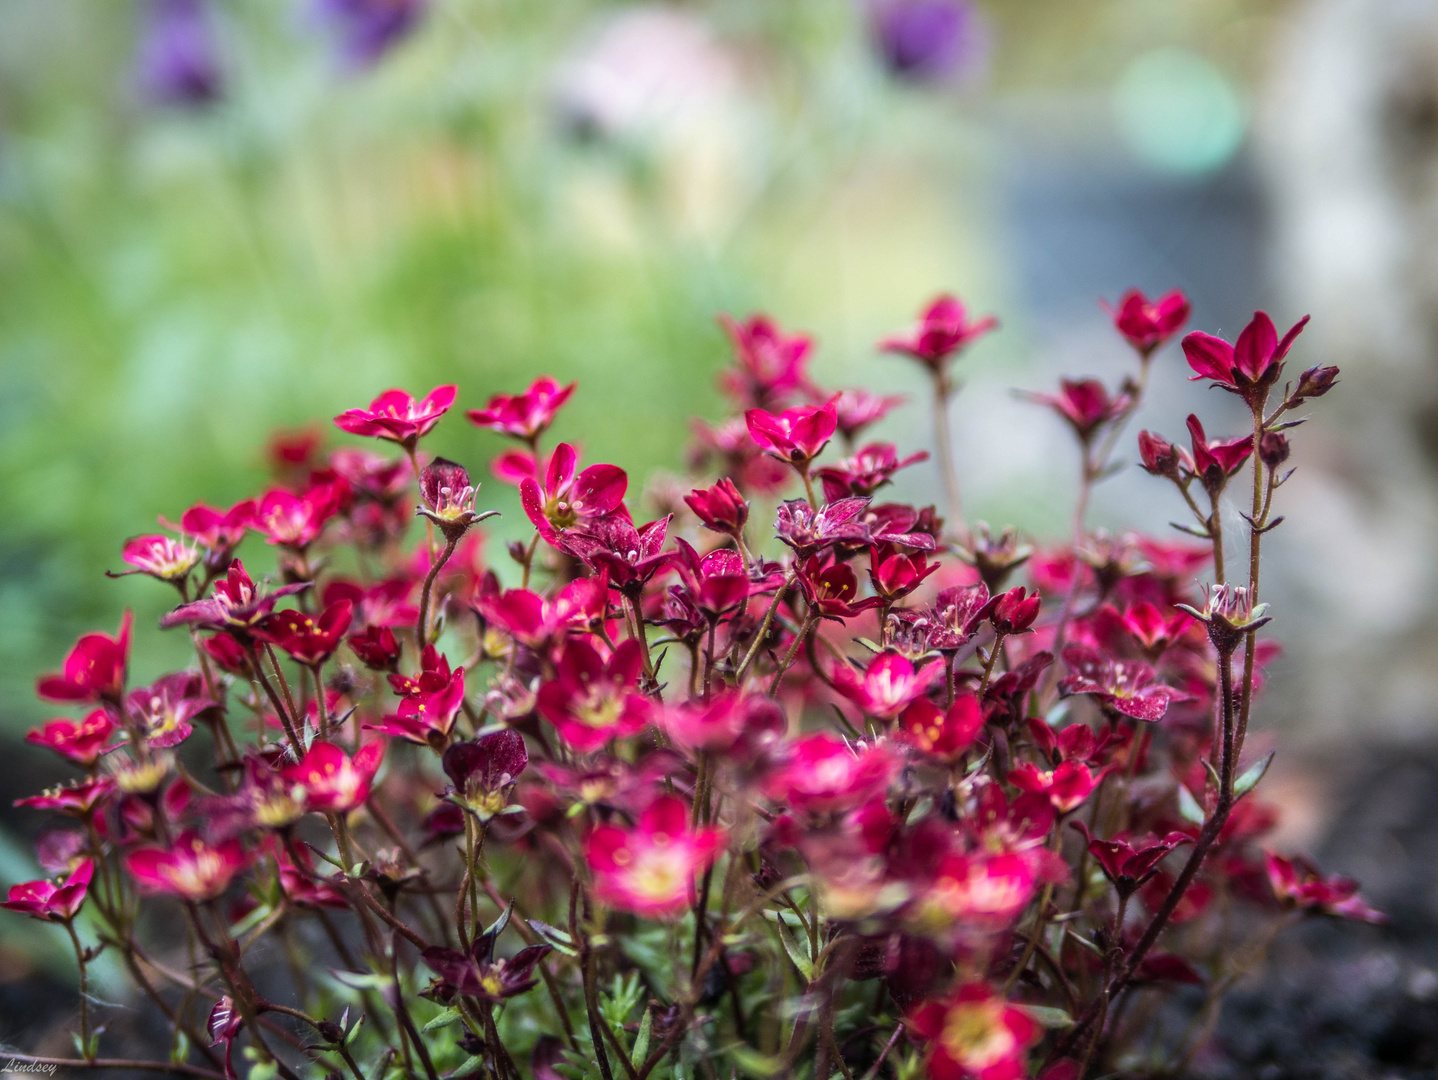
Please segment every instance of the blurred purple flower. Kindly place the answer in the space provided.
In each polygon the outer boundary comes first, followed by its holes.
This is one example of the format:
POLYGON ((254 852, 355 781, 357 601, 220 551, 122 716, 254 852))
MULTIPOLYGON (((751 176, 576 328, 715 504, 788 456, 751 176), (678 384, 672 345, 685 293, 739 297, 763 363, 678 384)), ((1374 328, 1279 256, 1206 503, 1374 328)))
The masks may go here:
POLYGON ((986 37, 978 14, 968 0, 870 0, 870 23, 875 45, 886 67, 897 79, 925 83, 949 81, 962 75, 980 59, 985 51, 986 37))
POLYGON ((334 36, 343 59, 352 66, 365 67, 375 63, 415 27, 425 12, 429 0, 314 0, 317 15, 334 36))
POLYGON ((143 17, 141 35, 136 58, 136 75, 140 87, 147 97, 162 103, 193 106, 206 104, 219 98, 222 88, 222 75, 211 15, 204 0, 149 0, 143 17))

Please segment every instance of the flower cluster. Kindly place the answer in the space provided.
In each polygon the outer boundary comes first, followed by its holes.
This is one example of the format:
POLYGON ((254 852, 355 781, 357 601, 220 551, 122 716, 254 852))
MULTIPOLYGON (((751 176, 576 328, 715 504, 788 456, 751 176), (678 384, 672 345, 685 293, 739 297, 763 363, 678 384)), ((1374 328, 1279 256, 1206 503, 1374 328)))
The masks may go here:
MULTIPOLYGON (((72 710, 29 734, 76 772, 71 782, 20 802, 55 818, 37 853, 51 879, 14 885, 4 908, 66 926, 81 970, 112 948, 175 1033, 165 1069, 202 1077, 267 1076, 687 1078, 728 1075, 1056 1079, 1108 1073, 1116 1060, 1183 1060, 1193 1049, 1141 1022, 1179 984, 1218 994, 1230 981, 1234 910, 1257 932, 1307 913, 1379 920, 1352 883, 1261 847, 1277 816, 1254 791, 1266 768, 1244 745, 1272 645, 1259 595, 1260 537, 1274 527, 1296 408, 1333 387, 1334 369, 1311 369, 1277 392, 1302 321, 1281 340, 1261 312, 1233 345, 1199 333, 1182 341, 1192 370, 1249 407, 1252 432, 1212 440, 1193 416, 1187 448, 1148 432, 1123 440, 1164 347, 1189 317, 1186 299, 1128 294, 1112 313, 1135 368, 1117 388, 1084 378, 1030 396, 1069 425, 1079 450, 1073 536, 1047 545, 962 520, 945 418, 961 354, 996 325, 944 296, 881 350, 918 362, 934 383, 943 506, 884 501, 892 476, 928 454, 863 437, 901 399, 819 387, 809 369, 815 343, 763 317, 725 321, 735 359, 719 380, 733 414, 695 429, 693 489, 651 518, 617 464, 583 463, 574 443, 545 441, 576 388, 547 377, 467 411, 471 424, 514 440, 490 468, 519 491, 525 518, 507 546, 486 543, 469 468, 425 453, 424 440, 459 399, 452 385, 417 399, 394 389, 334 419, 356 441, 328 450, 312 435, 275 443, 276 485, 228 509, 191 506, 174 527, 124 544, 121 561, 174 595, 161 627, 193 643, 192 665, 140 687, 128 675, 132 623, 85 636, 36 692, 72 710), (1128 451, 1192 512, 1181 541, 1090 529, 1087 496, 1128 451), (1252 483, 1246 558, 1224 558, 1229 486, 1252 483)), ((81 996, 77 1052, 98 1067, 105 1036, 81 996)))

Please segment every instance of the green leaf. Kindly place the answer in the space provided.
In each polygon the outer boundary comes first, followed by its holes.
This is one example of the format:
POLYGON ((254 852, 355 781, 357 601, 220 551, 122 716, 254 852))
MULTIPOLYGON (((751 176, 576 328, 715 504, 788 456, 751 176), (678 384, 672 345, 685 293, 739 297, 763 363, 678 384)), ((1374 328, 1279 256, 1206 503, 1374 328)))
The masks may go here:
POLYGON ((448 1025, 460 1017, 459 1008, 449 1007, 443 1010, 421 1028, 421 1033, 426 1034, 435 1029, 448 1025))
POLYGON ((804 945, 802 949, 787 928, 784 922, 778 920, 776 927, 785 950, 803 977, 807 980, 812 981, 814 974, 814 966, 812 960, 808 954, 808 939, 804 938, 804 945))
POLYGON ((1179 812, 1183 818, 1193 824, 1202 825, 1205 821, 1204 812, 1185 785, 1179 784, 1177 790, 1179 812))
POLYGON ((239 937, 253 929, 271 915, 272 909, 265 905, 260 905, 233 926, 230 931, 232 937, 239 937))
POLYGON ((726 1052, 740 1071, 747 1076, 765 1080, 779 1075, 784 1066, 781 1058, 765 1055, 745 1044, 737 1043, 727 1048, 726 1052))
POLYGON ((1237 780, 1234 785, 1234 792, 1235 798, 1239 798, 1251 791, 1263 778, 1273 761, 1276 751, 1271 751, 1268 755, 1245 771, 1237 780))
POLYGON ((631 1055, 631 1063, 637 1067, 647 1058, 652 1031, 652 1010, 646 1006, 644 1010, 636 1040, 631 1055))
POLYGON ((1044 1027, 1054 1029, 1064 1029, 1072 1026, 1074 1022, 1070 1014, 1065 1010, 1053 1007, 1029 1005, 1018 1006, 1025 1013, 1044 1027))

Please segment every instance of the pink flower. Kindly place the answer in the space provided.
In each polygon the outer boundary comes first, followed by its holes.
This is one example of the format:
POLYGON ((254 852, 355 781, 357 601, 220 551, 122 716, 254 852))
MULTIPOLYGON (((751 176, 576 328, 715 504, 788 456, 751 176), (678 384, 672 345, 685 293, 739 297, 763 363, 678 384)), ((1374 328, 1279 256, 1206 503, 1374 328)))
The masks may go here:
POLYGON ((833 676, 836 687, 844 696, 855 702, 866 715, 885 720, 894 718, 913 702, 923 696, 943 674, 943 665, 931 662, 916 670, 911 660, 895 652, 886 651, 872 660, 861 676, 846 665, 836 666, 833 676))
POLYGON ((1387 917, 1369 906, 1357 895, 1359 883, 1351 879, 1337 875, 1326 877, 1310 862, 1302 857, 1287 858, 1265 851, 1265 865, 1275 896, 1287 906, 1373 923, 1386 923, 1387 917))
POLYGON ((163 749, 177 745, 189 737, 193 729, 193 720, 207 709, 216 708, 216 703, 204 691, 204 682, 199 672, 185 671, 161 677, 152 686, 139 688, 131 692, 126 701, 133 722, 139 725, 151 747, 163 749))
POLYGON ((151 534, 133 538, 126 543, 122 551, 122 560, 133 569, 110 575, 115 577, 138 573, 145 574, 163 581, 176 582, 184 579, 199 561, 200 555, 196 548, 187 545, 182 541, 160 534, 151 534))
POLYGON ((982 710, 976 697, 970 694, 958 696, 946 712, 926 698, 920 698, 909 705, 899 717, 896 737, 926 754, 946 762, 956 761, 971 747, 984 726, 982 710))
POLYGON ((1021 763, 1011 771, 1008 778, 1011 783, 1023 790, 1046 796, 1055 810, 1065 814, 1074 810, 1090 796, 1107 770, 1093 773, 1085 764, 1071 760, 1062 763, 1050 771, 1027 762, 1021 763))
POLYGON ((115 790, 115 782, 110 776, 100 776, 69 785, 50 788, 40 795, 17 799, 14 805, 46 810, 52 810, 71 816, 83 818, 89 816, 93 810, 115 790))
POLYGON ((341 600, 330 605, 318 616, 295 610, 280 611, 268 616, 255 632, 256 637, 278 646, 299 663, 312 667, 318 667, 333 654, 351 625, 354 605, 348 600, 341 600))
POLYGON ((744 417, 750 436, 760 448, 774 458, 795 465, 805 465, 820 454, 837 429, 836 396, 821 406, 799 406, 785 410, 777 415, 758 408, 747 410, 744 417))
POLYGON ((393 672, 401 655, 401 646, 392 629, 386 626, 368 626, 363 631, 348 638, 347 643, 360 661, 372 669, 393 672))
POLYGON ((1015 587, 995 599, 989 616, 996 630, 1006 635, 1025 633, 1032 627, 1040 609, 1041 599, 1037 592, 1027 595, 1023 587, 1015 587))
POLYGON ((41 677, 36 684, 37 694, 42 698, 53 701, 78 702, 118 701, 123 693, 128 661, 132 615, 128 609, 122 617, 117 636, 113 637, 100 633, 86 634, 80 638, 65 659, 61 672, 41 677))
POLYGON ((206 901, 218 897, 248 861, 239 840, 227 840, 211 846, 193 832, 183 832, 169 848, 153 846, 136 849, 125 857, 126 868, 142 892, 177 895, 189 901, 206 901))
POLYGON ((662 552, 671 518, 667 516, 636 528, 622 507, 615 512, 593 519, 582 529, 566 532, 561 538, 559 547, 589 565, 594 572, 606 574, 610 587, 637 597, 652 577, 672 559, 672 554, 662 552))
POLYGON ((676 746, 691 753, 704 752, 751 758, 764 746, 777 740, 787 729, 787 720, 782 710, 774 700, 762 694, 718 693, 711 701, 691 700, 665 709, 659 722, 676 746))
POLYGON ((1120 833, 1106 840, 1094 837, 1084 822, 1073 822, 1072 827, 1082 832, 1090 855, 1095 859, 1121 896, 1129 896, 1156 873, 1163 859, 1179 846, 1193 842, 1192 838, 1180 832, 1171 832, 1161 839, 1150 836, 1139 838, 1126 833, 1120 833))
POLYGON ((299 495, 281 488, 271 489, 259 501, 251 524, 254 529, 264 535, 268 543, 302 551, 317 539, 326 524, 339 510, 340 490, 337 484, 316 484, 299 495))
POLYGON ((351 758, 337 745, 324 741, 315 741, 300 761, 281 769, 282 779, 303 789, 303 799, 306 809, 322 812, 345 813, 363 804, 368 797, 374 777, 383 759, 385 748, 383 742, 372 742, 365 745, 351 758))
POLYGON ((733 482, 726 477, 707 489, 694 489, 683 499, 705 527, 717 532, 729 535, 739 535, 748 521, 749 505, 733 482))
POLYGON ((257 585, 246 572, 241 561, 237 559, 231 563, 226 577, 216 581, 210 598, 180 606, 161 619, 162 629, 185 623, 244 635, 269 615, 279 599, 311 587, 309 582, 293 583, 267 593, 263 585, 257 585))
POLYGON ((905 354, 937 371, 944 367, 946 361, 972 342, 997 327, 997 320, 990 316, 971 322, 962 303, 956 297, 944 295, 931 302, 907 337, 893 337, 883 340, 879 346, 883 351, 905 354))
POLYGON ((1181 465, 1197 475, 1206 488, 1211 491, 1221 490, 1227 479, 1239 469, 1252 451, 1252 438, 1247 436, 1238 437, 1233 439, 1209 442, 1201 423, 1195 415, 1190 414, 1187 421, 1192 443, 1192 453, 1191 458, 1179 450, 1181 465))
POLYGON ((994 934, 1011 925, 1032 899, 1041 880, 1063 880, 1062 860, 1045 851, 999 851, 954 852, 943 857, 933 877, 912 883, 917 895, 904 914, 905 923, 913 930, 947 944, 974 934, 994 934))
POLYGON ((1035 393, 1026 395, 1032 400, 1047 405, 1070 424, 1081 442, 1088 443, 1100 427, 1124 413, 1133 401, 1127 393, 1121 393, 1111 398, 1102 383, 1095 379, 1074 380, 1060 379, 1060 393, 1054 394, 1035 393))
POLYGON ((434 689, 422 689, 405 697, 397 713, 386 717, 382 724, 365 726, 370 729, 420 745, 441 749, 445 746, 464 703, 465 687, 465 669, 457 668, 446 679, 428 680, 420 676, 426 686, 433 685, 434 689))
POLYGON ((569 399, 578 384, 574 382, 562 387, 553 377, 541 376, 525 392, 515 395, 496 395, 491 398, 486 408, 471 410, 467 413, 469 420, 476 425, 525 441, 537 439, 552 423, 557 412, 569 399))
POLYGON ((1182 327, 1189 317, 1191 304, 1181 291, 1175 290, 1152 302, 1136 288, 1123 293, 1116 310, 1111 310, 1115 327, 1145 359, 1160 347, 1182 327))
POLYGON ((11 886, 6 901, 0 902, 0 907, 50 922, 68 922, 76 916, 84 902, 93 873, 94 866, 92 859, 86 858, 81 860, 60 886, 50 880, 38 880, 11 886))
POLYGON ((1064 694, 1090 694, 1103 705, 1125 716, 1153 723, 1162 718, 1172 701, 1188 699, 1190 695, 1157 682, 1154 670, 1142 661, 1114 660, 1086 646, 1073 645, 1063 649, 1063 658, 1071 673, 1058 684, 1064 694))
POLYGON ((895 471, 929 459, 928 451, 919 451, 900 460, 894 444, 868 444, 848 458, 835 465, 818 469, 815 474, 822 482, 826 500, 831 501, 853 496, 871 496, 881 487, 889 483, 895 471))
POLYGON ((221 511, 204 504, 198 504, 185 511, 178 526, 169 526, 193 538, 213 554, 218 553, 222 555, 238 546, 250 526, 255 510, 255 502, 247 499, 236 504, 226 511, 221 511))
POLYGON ((567 631, 584 629, 605 615, 607 583, 602 575, 571 582, 550 599, 525 589, 506 590, 502 593, 480 594, 475 607, 485 619, 499 627, 524 646, 538 650, 567 631))
POLYGON ((766 315, 756 315, 742 323, 722 314, 718 320, 732 341, 738 370, 728 369, 721 376, 721 386, 742 406, 771 407, 798 392, 813 391, 805 369, 813 344, 812 338, 804 334, 788 335, 766 315))
POLYGON ((765 777, 762 787, 765 794, 775 802, 801 812, 828 813, 861 805, 886 790, 899 765, 895 756, 883 744, 866 746, 857 751, 836 737, 824 732, 794 740, 777 767, 765 777))
POLYGON ((972 983, 962 986, 944 1001, 924 1003, 909 1016, 908 1026, 913 1033, 930 1042, 926 1073, 931 1080, 1021 1080, 1028 1075, 1027 1052, 1040 1038, 1041 1028, 1027 1013, 999 997, 987 985, 972 983))
POLYGON ((854 440, 866 428, 884 418, 891 410, 905 402, 906 398, 900 395, 880 396, 861 388, 841 391, 836 402, 837 430, 848 440, 854 440))
POLYGON ((595 464, 576 474, 578 454, 570 444, 560 444, 551 456, 542 489, 534 478, 525 478, 520 485, 521 502, 527 516, 548 542, 558 545, 561 531, 582 529, 592 521, 621 511, 627 487, 627 474, 613 464, 595 464))
POLYGON ((880 605, 883 601, 876 597, 857 600, 858 578, 852 566, 845 562, 827 563, 828 556, 815 555, 796 567, 796 577, 811 612, 833 621, 851 618, 863 611, 880 605))
POLYGON ((777 511, 775 525, 777 537, 792 549, 799 558, 807 559, 824 549, 839 544, 865 545, 871 541, 870 532, 862 516, 871 502, 866 498, 848 498, 828 503, 816 512, 805 499, 784 501, 777 511))
POLYGON ((585 840, 584 855, 595 877, 596 898, 614 907, 651 918, 662 918, 679 914, 696 902, 695 875, 713 863, 728 839, 725 829, 714 827, 689 828, 689 807, 676 796, 661 796, 647 807, 632 830, 609 824, 598 825, 585 840))
POLYGON ((504 812, 509 803, 509 796, 517 780, 528 764, 528 753, 522 736, 511 728, 482 736, 471 742, 454 743, 445 750, 441 765, 454 786, 449 793, 452 800, 482 821, 487 821, 504 812))
POLYGON ((86 766, 93 765, 117 728, 106 709, 95 709, 82 722, 61 717, 48 722, 42 729, 31 730, 26 737, 27 742, 50 749, 73 761, 86 766))
POLYGON ((876 594, 884 600, 891 603, 910 594, 926 579, 941 568, 938 562, 929 562, 924 551, 908 553, 885 544, 882 548, 871 548, 869 576, 876 594))
POLYGON ((1309 321, 1308 315, 1298 321, 1280 341, 1271 318, 1264 311, 1256 312, 1233 345, 1215 336, 1196 331, 1186 335, 1182 344, 1188 363, 1195 373, 1190 380, 1206 378, 1236 393, 1247 394, 1256 388, 1265 390, 1277 381, 1282 369, 1282 364, 1294 341, 1309 321))
POLYGON ((540 686, 536 704, 541 715, 553 725, 567 744, 583 754, 597 750, 611 739, 634 734, 649 722, 651 711, 649 700, 635 690, 642 667, 641 645, 633 639, 624 640, 606 661, 588 640, 576 639, 566 644, 557 666, 557 678, 540 686))
POLYGON ((444 385, 436 388, 418 403, 408 392, 398 389, 387 390, 372 401, 368 409, 351 409, 335 417, 334 424, 348 433, 393 441, 411 450, 421 436, 433 429, 455 400, 457 389, 454 385, 444 385))

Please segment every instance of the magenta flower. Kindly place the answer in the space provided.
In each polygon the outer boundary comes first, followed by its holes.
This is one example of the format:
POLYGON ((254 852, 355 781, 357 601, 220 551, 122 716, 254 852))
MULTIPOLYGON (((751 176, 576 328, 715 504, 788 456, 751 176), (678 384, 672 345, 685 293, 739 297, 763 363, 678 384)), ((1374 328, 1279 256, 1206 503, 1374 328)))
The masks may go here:
POLYGON ((909 657, 887 652, 875 657, 861 676, 845 663, 834 668, 834 687, 863 710, 865 715, 884 720, 891 720, 923 695, 943 676, 943 664, 931 663, 916 669, 909 657))
POLYGON ((422 469, 419 478, 421 503, 416 512, 434 522, 448 541, 457 541, 474 524, 498 512, 492 511, 477 514, 474 509, 477 488, 471 484, 467 470, 462 466, 442 458, 438 458, 422 469))
POLYGON ((1229 477, 1236 473, 1252 452, 1253 446, 1251 437, 1246 436, 1209 443, 1201 423, 1195 415, 1190 414, 1187 423, 1192 442, 1192 455, 1187 459, 1180 449, 1180 463, 1198 476, 1205 488, 1211 491, 1221 489, 1229 477))
POLYGON ((796 568, 796 578, 811 612, 829 620, 841 620, 851 618, 863 611, 882 604, 882 599, 875 597, 857 600, 858 578, 853 568, 846 562, 830 562, 827 556, 815 555, 806 560, 796 568))
POLYGON ((1265 867, 1275 896, 1285 906, 1374 923, 1384 923, 1388 918, 1365 903, 1357 894, 1359 883, 1351 879, 1337 875, 1326 877, 1307 859, 1300 857, 1287 858, 1265 851, 1265 867))
POLYGON ((108 776, 98 776, 69 785, 52 787, 39 795, 22 798, 15 801, 14 805, 54 811, 73 817, 87 818, 102 801, 107 799, 116 788, 114 779, 108 776))
POLYGON ((822 814, 849 809, 866 803, 886 790, 900 763, 885 745, 869 745, 856 749, 831 734, 819 733, 796 739, 787 746, 785 756, 764 779, 761 790, 774 802, 800 812, 822 814))
POLYGON ((263 585, 257 585, 245 571, 242 562, 237 559, 231 563, 226 577, 216 581, 210 598, 180 606, 161 619, 162 629, 185 624, 246 635, 272 612, 278 600, 309 588, 310 582, 293 583, 267 593, 263 585))
POLYGON ((1302 317, 1279 341, 1272 319, 1260 310, 1239 335, 1236 343, 1232 345, 1220 338, 1198 331, 1187 334, 1182 344, 1188 363, 1195 373, 1190 380, 1207 379, 1233 392, 1248 395, 1257 390, 1266 391, 1280 376, 1283 362, 1294 341, 1309 321, 1309 316, 1302 317))
POLYGON ((481 595, 476 602, 476 608, 484 618, 502 629, 518 642, 537 651, 570 630, 583 630, 605 615, 607 583, 602 575, 570 582, 553 598, 545 598, 529 590, 517 589, 481 595))
POLYGON ((1191 309, 1190 302, 1180 290, 1174 290, 1155 300, 1150 300, 1138 289, 1129 289, 1120 299, 1117 309, 1110 309, 1115 327, 1138 353, 1146 359, 1181 329, 1188 319, 1191 309))
POLYGON ((760 750, 781 738, 787 729, 787 720, 782 710, 773 699, 761 694, 719 693, 711 701, 691 700, 665 709, 658 723, 677 746, 691 753, 703 752, 747 759, 755 758, 760 750))
POLYGON ((882 351, 904 354, 937 371, 943 368, 948 360, 974 341, 999 325, 994 317, 987 317, 971 322, 963 305, 957 298, 945 295, 934 300, 924 312, 907 337, 891 337, 880 342, 879 347, 882 351))
POLYGON ((377 725, 364 725, 369 729, 420 745, 427 745, 439 750, 446 745, 464 703, 465 687, 465 668, 456 668, 445 680, 421 677, 426 687, 406 696, 397 713, 385 717, 384 722, 377 725))
POLYGON ((891 481, 893 474, 898 470, 929 459, 928 451, 919 451, 900 460, 895 445, 887 444, 869 444, 835 465, 818 469, 815 475, 821 480, 826 500, 831 502, 848 497, 871 497, 878 489, 891 481))
POLYGON ((256 507, 251 526, 266 537, 268 543, 302 551, 317 539, 327 522, 339 511, 341 492, 336 484, 316 484, 299 495, 282 488, 272 489, 262 497, 256 507))
POLYGON ((1107 769, 1095 773, 1082 763, 1070 760, 1062 763, 1051 770, 1044 770, 1029 762, 1022 762, 1010 772, 1008 778, 1011 783, 1025 791, 1046 796, 1055 810, 1063 814, 1074 810, 1092 794, 1107 769))
POLYGON ((878 596, 891 603, 908 595, 931 575, 941 569, 938 562, 929 562, 924 551, 906 553, 885 545, 881 548, 871 548, 869 575, 871 583, 878 596))
POLYGON ((49 749, 77 763, 88 767, 94 764, 118 727, 106 709, 95 709, 80 721, 64 718, 57 718, 45 724, 43 728, 32 730, 26 734, 26 742, 49 749))
POLYGON ((1096 379, 1075 380, 1061 379, 1059 394, 1034 393, 1026 395, 1032 400, 1047 405, 1070 424, 1081 442, 1087 443, 1101 426, 1121 415, 1129 408, 1132 399, 1124 392, 1110 399, 1105 387, 1096 379))
POLYGON ((484 822, 502 813, 509 804, 509 796, 516 782, 528 765, 528 753, 522 736, 514 730, 507 729, 482 736, 474 741, 450 744, 442 756, 442 767, 454 786, 448 793, 452 800, 484 822))
POLYGON ((973 585, 953 587, 940 592, 932 606, 911 617, 909 622, 924 633, 929 648, 943 653, 955 653, 973 639, 982 625, 990 616, 999 598, 991 598, 987 587, 981 582, 973 585))
POLYGON ((1069 759, 1084 761, 1091 759, 1100 747, 1091 727, 1084 723, 1074 723, 1056 732, 1045 719, 1036 717, 1029 719, 1027 726, 1033 741, 1048 759, 1056 764, 1069 759))
POLYGON ((837 431, 847 440, 852 441, 865 429, 885 417, 893 409, 907 401, 903 395, 880 396, 861 388, 840 391, 836 404, 837 431))
POLYGON ((848 498, 830 502, 817 512, 802 498, 781 503, 776 516, 776 536, 793 550, 798 558, 805 559, 837 544, 865 545, 870 541, 869 530, 862 517, 870 502, 868 498, 848 498))
POLYGON ((321 615, 314 616, 302 611, 289 610, 277 612, 267 617, 255 631, 255 637, 279 647, 299 663, 313 668, 319 666, 333 654, 343 637, 348 633, 353 618, 353 603, 348 600, 341 600, 328 606, 321 615))
POLYGON ((683 499, 705 527, 725 535, 739 536, 748 520, 749 504, 731 480, 725 477, 708 489, 694 489, 683 499))
POLYGON ((741 323, 726 315, 721 315, 719 319, 733 346, 737 368, 724 371, 721 376, 721 386, 742 407, 771 408, 798 393, 810 394, 814 389, 808 378, 806 367, 813 345, 813 339, 805 334, 788 335, 766 315, 756 315, 741 323))
POLYGON ((535 440, 549 428, 558 412, 575 390, 577 382, 562 387, 550 376, 540 376, 525 392, 515 395, 496 395, 491 398, 486 408, 471 410, 467 413, 469 420, 478 426, 528 442, 535 440))
POLYGON ((971 694, 959 695, 947 710, 941 709, 926 697, 917 698, 900 715, 895 735, 901 741, 909 744, 922 753, 946 762, 956 761, 971 747, 984 727, 983 712, 976 697, 971 694))
POLYGON ((595 572, 607 574, 609 586, 627 594, 637 595, 654 575, 671 560, 672 555, 662 551, 670 519, 666 516, 636 529, 626 513, 615 512, 592 520, 582 529, 563 533, 559 546, 584 562, 595 572))
POLYGON ((303 802, 306 809, 326 813, 345 813, 363 804, 368 797, 375 776, 381 764, 385 750, 384 743, 379 741, 367 743, 351 758, 337 745, 324 741, 315 741, 301 760, 280 770, 283 780, 302 789, 303 802))
POLYGON ((431 431, 453 404, 458 389, 453 385, 442 385, 418 402, 407 392, 397 389, 387 390, 372 401, 368 409, 351 409, 335 417, 334 424, 348 433, 392 441, 412 451, 419 438, 431 431))
POLYGON ((494 959, 493 949, 497 932, 487 932, 476 936, 467 952, 441 947, 428 947, 421 954, 424 961, 443 981, 446 992, 497 1004, 527 991, 539 983, 533 972, 537 964, 554 949, 551 945, 539 944, 524 947, 511 958, 494 959))
POLYGON ((196 548, 163 534, 150 534, 133 538, 126 543, 122 551, 122 560, 132 569, 109 575, 115 577, 138 573, 148 575, 162 581, 173 582, 182 581, 199 562, 200 554, 196 548))
POLYGON ((534 478, 524 478, 520 485, 521 503, 527 515, 543 537, 552 545, 561 546, 561 532, 577 529, 582 531, 593 521, 611 515, 623 515, 623 501, 627 488, 627 473, 613 464, 595 464, 576 474, 578 459, 576 450, 568 444, 560 444, 551 456, 545 475, 543 489, 534 478))
POLYGON ((607 660, 585 639, 576 639, 567 643, 558 661, 556 678, 542 685, 536 698, 539 714, 551 723, 569 746, 583 754, 598 750, 611 739, 634 734, 648 725, 652 711, 650 701, 636 690, 642 667, 641 645, 633 639, 622 641, 607 660))
POLYGON ((1105 707, 1128 717, 1149 722, 1160 720, 1173 700, 1189 700, 1189 695, 1158 682, 1152 667, 1140 661, 1113 659, 1085 646, 1074 645, 1063 649, 1063 659, 1071 673, 1058 683, 1063 694, 1090 694, 1105 707))
POLYGON ((58 922, 69 922, 77 915, 84 902, 93 873, 94 865, 91 859, 84 857, 61 885, 45 879, 10 886, 8 899, 0 902, 0 907, 32 916, 43 921, 58 922))
POLYGON ((126 701, 132 721, 140 727, 151 747, 163 749, 178 745, 192 733, 194 719, 206 710, 215 708, 217 703, 204 693, 204 682, 199 672, 186 671, 160 677, 152 686, 137 689, 131 692, 126 701))
POLYGON ((65 702, 118 702, 124 690, 129 651, 132 615, 128 609, 122 617, 117 636, 113 637, 100 633, 86 634, 80 638, 65 659, 61 672, 43 676, 36 682, 37 695, 46 700, 65 702))
POLYGON ((398 663, 402 648, 392 629, 387 626, 367 626, 362 632, 348 638, 347 643, 360 661, 372 669, 383 671, 393 671, 398 663))
POLYGON ((1027 595, 1023 587, 1016 587, 995 598, 989 617, 998 632, 1008 635, 1024 633, 1030 629, 1037 617, 1041 604, 1041 598, 1037 592, 1027 595))
MULTIPOLYGON (((676 540, 677 551, 672 561, 681 576, 682 584, 671 587, 671 593, 681 593, 710 621, 740 605, 751 594, 751 582, 742 557, 731 549, 720 549, 711 552, 701 558, 691 545, 681 538, 676 540)), ((769 586, 766 581, 756 587, 761 590, 769 586)))
POLYGON ((662 918, 679 914, 696 902, 695 875, 712 864, 727 841, 726 830, 715 827, 690 828, 688 806, 676 796, 661 796, 651 803, 631 830, 605 823, 593 829, 584 844, 585 859, 594 875, 596 897, 605 904, 650 918, 662 918))
POLYGON ((1150 837, 1137 838, 1127 833, 1120 833, 1106 840, 1095 837, 1084 822, 1074 822, 1071 826, 1083 833, 1089 852, 1121 896, 1131 895, 1156 873, 1161 862, 1177 847, 1193 842, 1193 838, 1181 832, 1171 832, 1162 838, 1150 837))
POLYGON ((924 1003, 908 1016, 909 1030, 930 1043, 927 1060, 928 1080, 1020 1080, 1029 1075, 1027 1057, 1029 1049, 1040 1040, 1042 1028, 1027 1012, 1001 998, 987 985, 969 982, 942 1001, 924 1003))
POLYGON ((819 455, 835 432, 837 426, 836 397, 821 406, 800 406, 788 409, 777 415, 758 408, 747 410, 744 415, 750 435, 758 446, 772 457, 794 465, 805 465, 819 455))
POLYGON ((238 546, 251 526, 256 508, 254 501, 246 499, 223 511, 199 503, 185 511, 178 526, 171 525, 162 519, 162 523, 192 537, 207 550, 212 560, 219 560, 222 566, 227 554, 238 546))
POLYGON ((176 895, 190 901, 200 902, 217 898, 249 861, 239 840, 227 840, 211 845, 192 832, 179 834, 170 847, 149 846, 136 849, 125 856, 126 869, 142 892, 176 895))

